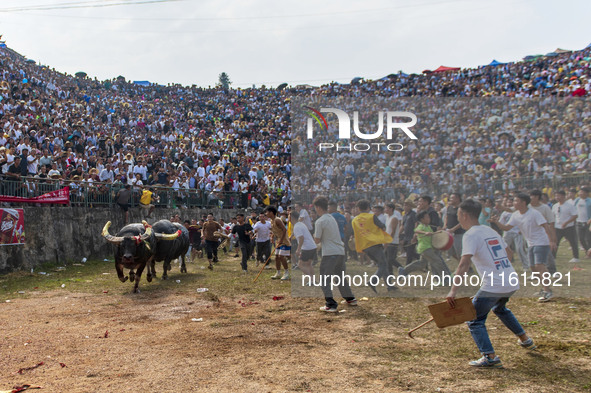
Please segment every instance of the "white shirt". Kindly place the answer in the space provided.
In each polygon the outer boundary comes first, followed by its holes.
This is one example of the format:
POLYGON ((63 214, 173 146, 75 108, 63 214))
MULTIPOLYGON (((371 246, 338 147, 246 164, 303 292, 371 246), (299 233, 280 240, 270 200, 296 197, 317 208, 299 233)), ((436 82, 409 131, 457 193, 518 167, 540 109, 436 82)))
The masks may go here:
POLYGON ((555 221, 555 217, 553 213, 551 207, 546 204, 541 204, 537 206, 530 205, 528 206, 536 210, 541 213, 543 217, 544 217, 549 224, 553 224, 555 221))
POLYGON ((529 247, 545 245, 549 245, 550 243, 548 236, 545 230, 542 226, 543 224, 547 223, 546 219, 536 210, 529 207, 525 214, 521 214, 519 211, 515 211, 512 215, 507 225, 513 226, 517 226, 526 240, 529 247))
POLYGON ((309 231, 312 231, 313 227, 312 222, 308 213, 305 209, 302 208, 299 213, 300 215, 300 220, 305 224, 309 231))
POLYGON ((271 225, 271 221, 266 221, 263 225, 263 223, 259 221, 253 226, 253 230, 256 235, 256 242, 262 242, 269 241, 270 239, 271 225))
POLYGON ((388 218, 386 227, 386 231, 393 239, 392 244, 399 244, 399 238, 400 228, 402 224, 402 215, 396 210, 395 209, 393 215, 388 218), (392 227, 394 223, 394 219, 398 219, 398 224, 395 229, 392 227))
MULTIPOLYGON (((573 217, 577 215, 577 211, 573 203, 569 201, 565 201, 563 204, 557 203, 552 206, 552 212, 554 213, 555 221, 555 228, 562 229, 562 225, 573 217)), ((574 226, 574 220, 565 226, 566 228, 574 226)))
POLYGON ((579 198, 576 202, 577 217, 576 222, 582 223, 586 223, 591 217, 588 217, 587 207, 587 203, 585 199, 579 198))
POLYGON ((344 243, 342 242, 337 222, 331 214, 326 213, 316 220, 314 237, 321 240, 322 250, 322 256, 345 255, 344 243))
POLYGON ((293 233, 295 238, 298 239, 298 244, 300 238, 303 237, 303 243, 301 249, 305 251, 310 250, 316 250, 316 244, 309 230, 308 230, 303 222, 297 222, 293 228, 293 233))
POLYGON ((509 280, 510 277, 517 277, 514 269, 508 258, 506 251, 507 245, 496 231, 487 226, 479 225, 474 225, 463 235, 462 252, 462 256, 467 255, 471 255, 471 259, 478 272, 482 279, 482 283, 481 290, 494 293, 508 293, 519 289, 519 285, 518 280, 513 279, 509 280))

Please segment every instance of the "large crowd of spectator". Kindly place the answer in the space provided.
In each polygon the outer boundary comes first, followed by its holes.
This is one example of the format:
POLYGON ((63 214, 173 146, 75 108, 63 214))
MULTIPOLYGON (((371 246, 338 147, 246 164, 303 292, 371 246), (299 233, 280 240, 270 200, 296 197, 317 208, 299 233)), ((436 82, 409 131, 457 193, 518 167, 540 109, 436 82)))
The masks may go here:
MULTIPOLYGON (((530 177, 552 180, 577 172, 585 173, 589 170, 591 137, 590 109, 585 97, 591 89, 590 49, 537 58, 533 60, 447 72, 416 75, 394 74, 379 80, 342 84, 332 83, 318 87, 300 86, 278 89, 265 87, 244 89, 204 88, 175 85, 139 86, 121 77, 105 81, 68 75, 30 61, 9 48, 1 48, 0 55, 0 163, 3 179, 39 179, 91 189, 95 194, 106 193, 111 186, 129 184, 136 190, 146 187, 160 187, 188 193, 197 192, 222 200, 225 195, 234 195, 234 206, 287 205, 291 198, 291 186, 300 190, 324 191, 329 188, 346 191, 363 191, 387 188, 405 193, 430 191, 460 184, 469 192, 482 191, 483 185, 499 183, 509 191, 518 178, 530 177), (346 154, 317 163, 323 176, 292 183, 292 142, 299 155, 305 144, 291 133, 292 99, 304 98, 310 102, 331 97, 357 99, 367 97, 421 99, 453 114, 445 118, 445 126, 435 123, 418 128, 419 139, 406 144, 404 150, 369 162, 357 154, 346 154), (489 108, 480 123, 464 123, 474 101, 444 101, 450 99, 484 97, 534 98, 534 104, 507 109, 517 100, 506 100, 489 108)), ((36 188, 27 185, 22 192, 36 188)))

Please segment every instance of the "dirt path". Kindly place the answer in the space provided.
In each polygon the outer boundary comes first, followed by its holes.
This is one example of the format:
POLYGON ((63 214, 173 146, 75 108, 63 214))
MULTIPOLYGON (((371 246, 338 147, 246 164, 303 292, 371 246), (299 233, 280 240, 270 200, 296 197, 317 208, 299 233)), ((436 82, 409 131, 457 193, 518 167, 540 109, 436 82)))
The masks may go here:
MULTIPOLYGON (((326 315, 316 311, 321 301, 314 299, 224 298, 219 301, 215 295, 165 292, 146 294, 93 294, 56 291, 36 294, 1 305, 0 390, 23 384, 41 385, 45 392, 279 392, 287 391, 340 392, 425 391, 469 392, 490 389, 497 391, 528 392, 556 391, 561 382, 551 371, 548 379, 539 375, 547 361, 542 358, 537 366, 511 342, 499 345, 509 368, 491 375, 489 370, 470 370, 465 365, 466 355, 476 355, 466 327, 445 329, 427 328, 414 340, 406 339, 405 330, 419 323, 423 313, 412 315, 411 310, 423 309, 428 300, 371 300, 337 315, 326 315), (16 373, 20 369, 36 365, 41 362, 45 363, 34 369, 16 373), (203 318, 202 322, 193 322, 192 318, 203 318)), ((551 353, 548 368, 567 378, 589 375, 591 366, 584 338, 579 337, 581 352, 569 357, 560 357, 561 350, 551 353)), ((494 318, 490 323, 491 335, 502 334, 504 343, 509 336, 494 318)), ((586 314, 581 314, 581 328, 586 329, 586 314)), ((529 306, 520 304, 519 311, 524 314, 529 306)))

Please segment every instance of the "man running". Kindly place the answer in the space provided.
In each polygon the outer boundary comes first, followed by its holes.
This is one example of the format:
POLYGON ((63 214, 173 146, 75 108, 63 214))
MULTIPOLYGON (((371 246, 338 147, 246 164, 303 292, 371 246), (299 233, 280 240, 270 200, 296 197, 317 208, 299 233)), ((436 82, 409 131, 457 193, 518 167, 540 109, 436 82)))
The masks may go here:
POLYGON ((222 230, 221 226, 218 222, 214 221, 214 217, 212 213, 207 214, 207 221, 203 224, 202 229, 202 237, 204 240, 209 264, 207 269, 213 270, 213 263, 218 262, 218 258, 217 251, 219 243, 218 238, 214 237, 214 232, 222 230))
POLYGON ((236 216, 237 224, 234 225, 232 229, 232 234, 237 234, 238 236, 239 247, 241 252, 241 265, 243 273, 247 273, 247 264, 250 254, 250 236, 252 232, 252 228, 248 222, 245 222, 245 218, 243 213, 238 213, 236 216))
MULTIPOLYGON (((510 261, 513 253, 506 245, 498 233, 488 226, 480 225, 479 220, 483 205, 469 198, 459 205, 458 218, 461 225, 466 231, 463 237, 462 255, 455 275, 461 276, 467 273, 473 262, 482 280, 482 284, 472 301, 476 311, 476 318, 468 323, 469 330, 479 350, 483 356, 477 360, 469 362, 470 366, 485 368, 503 368, 500 358, 496 355, 490 340, 485 324, 488 314, 492 310, 506 327, 514 333, 519 339, 518 344, 524 348, 532 350, 536 348, 532 339, 528 337, 523 328, 514 315, 506 306, 509 299, 519 288, 519 283, 507 279, 512 275, 517 275, 510 261)), ((447 300, 451 307, 455 308, 455 298, 459 286, 453 285, 447 296, 447 300)))
POLYGON ((273 206, 269 206, 264 210, 267 216, 271 221, 271 230, 274 243, 275 243, 276 265, 277 273, 270 279, 280 279, 284 281, 290 279, 289 269, 287 263, 287 258, 290 254, 291 245, 287 236, 287 230, 282 220, 277 215, 277 209, 273 206), (282 265, 284 269, 284 273, 281 277, 281 269, 282 265))
MULTIPOLYGON (((322 257, 320 265, 320 276, 325 278, 334 276, 344 277, 345 271, 345 253, 344 244, 341 238, 337 222, 332 215, 328 213, 328 198, 319 196, 314 199, 313 204, 315 211, 319 217, 316 221, 315 226, 314 238, 315 242, 321 244, 322 252, 322 257)), ((334 300, 331 288, 332 280, 329 279, 322 284, 322 290, 325 297, 325 306, 320 308, 321 311, 333 313, 337 311, 338 303, 334 300)), ((350 306, 357 306, 357 302, 347 281, 343 279, 339 281, 339 290, 345 301, 350 306)))
MULTIPOLYGON (((389 284, 388 275, 388 263, 384 251, 383 245, 392 242, 392 237, 385 232, 386 226, 373 214, 369 213, 370 207, 370 201, 363 199, 358 201, 356 205, 360 213, 352 221, 357 252, 363 252, 377 264, 378 268, 375 274, 378 278, 383 278, 389 292, 398 288, 389 284)), ((377 293, 375 286, 371 283, 370 288, 377 293)))
MULTIPOLYGON (((532 272, 538 272, 541 282, 544 276, 544 273, 549 274, 547 267, 548 261, 548 256, 550 252, 556 249, 556 241, 545 218, 535 209, 528 207, 531 200, 529 195, 520 192, 514 199, 514 206, 516 210, 511 217, 506 225, 500 223, 498 217, 491 218, 491 222, 495 222, 502 231, 510 231, 514 226, 518 227, 528 244, 529 248, 529 261, 532 272)), ((548 302, 553 296, 552 289, 548 286, 543 286, 538 299, 539 302, 548 302)))

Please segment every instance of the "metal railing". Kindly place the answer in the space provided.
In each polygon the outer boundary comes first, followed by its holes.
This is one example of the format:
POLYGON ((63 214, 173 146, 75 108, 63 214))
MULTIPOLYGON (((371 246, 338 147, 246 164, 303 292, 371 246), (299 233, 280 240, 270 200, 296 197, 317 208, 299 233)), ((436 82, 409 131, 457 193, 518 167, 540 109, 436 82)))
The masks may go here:
POLYGON ((541 189, 549 186, 554 190, 576 187, 582 185, 591 185, 591 173, 587 172, 558 175, 552 178, 540 176, 531 176, 515 178, 507 178, 482 182, 466 182, 438 184, 434 182, 408 186, 399 185, 388 188, 375 188, 366 191, 358 190, 340 190, 318 191, 304 190, 300 191, 294 190, 294 201, 310 205, 315 197, 321 195, 336 201, 354 202, 361 199, 383 202, 393 200, 398 200, 407 196, 411 193, 419 194, 426 194, 438 197, 444 193, 458 192, 464 195, 481 195, 492 196, 498 191, 505 193, 510 191, 541 189))
MULTIPOLYGON (((125 188, 124 184, 117 184, 65 180, 27 177, 23 177, 19 180, 10 180, 0 178, 0 195, 30 198, 37 197, 49 192, 58 190, 68 186, 70 190, 70 202, 71 206, 90 207, 98 206, 111 207, 116 206, 118 192, 125 188)), ((238 192, 212 192, 199 189, 178 189, 157 185, 137 187, 132 185, 132 194, 129 200, 129 207, 138 207, 143 188, 151 187, 153 194, 152 202, 156 207, 177 208, 217 208, 236 209, 249 207, 250 201, 249 195, 238 192)))
POLYGON ((588 185, 591 181, 591 172, 579 172, 575 173, 557 175, 550 178, 546 176, 530 176, 515 178, 513 177, 509 179, 497 180, 493 183, 493 191, 498 191, 507 192, 515 190, 530 190, 537 189, 541 190, 546 187, 550 187, 554 190, 576 187, 583 184, 588 185))

